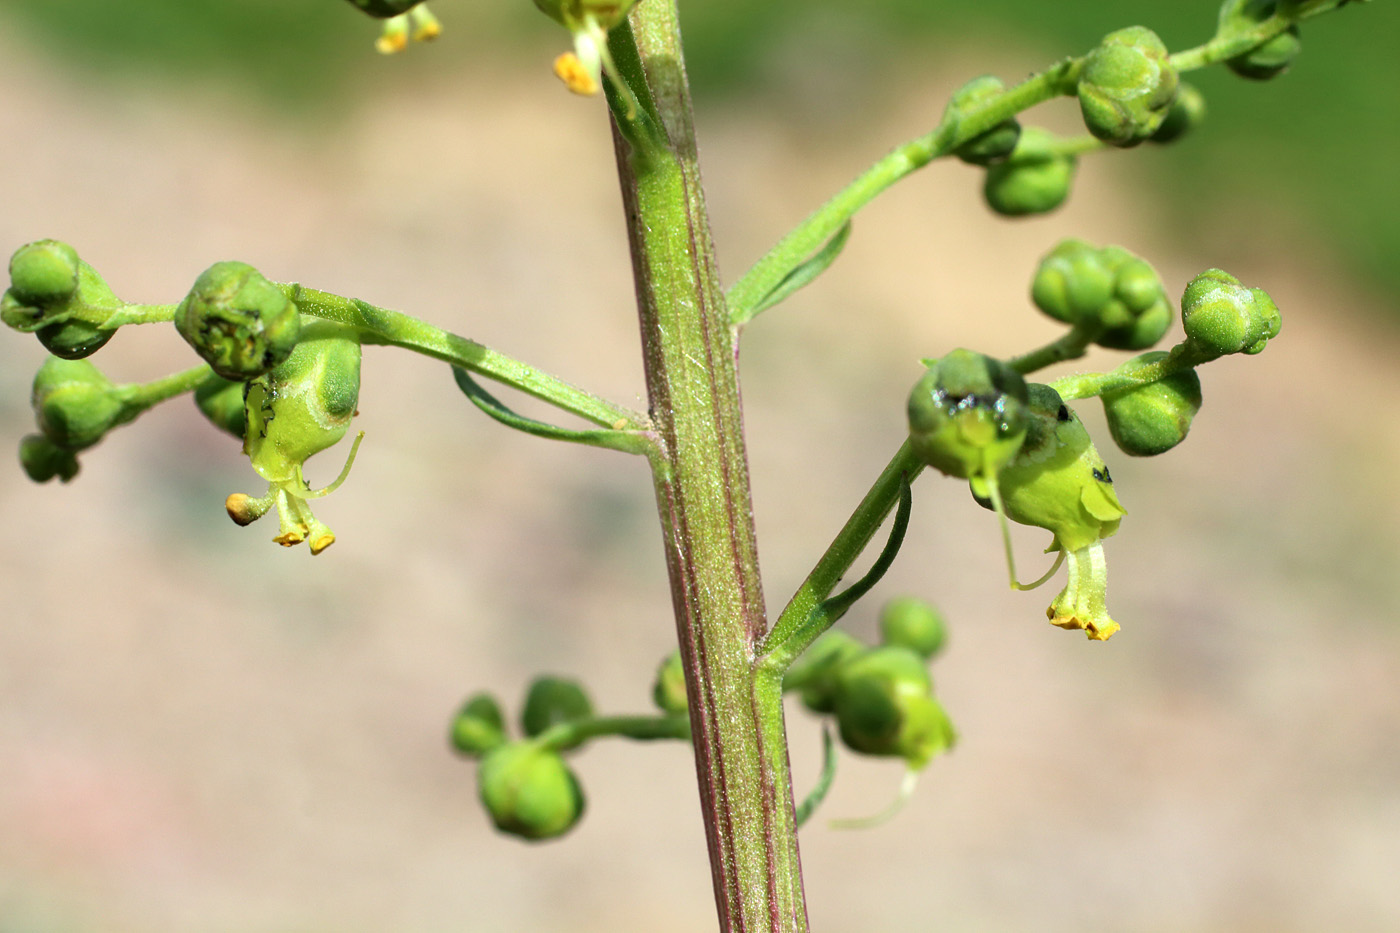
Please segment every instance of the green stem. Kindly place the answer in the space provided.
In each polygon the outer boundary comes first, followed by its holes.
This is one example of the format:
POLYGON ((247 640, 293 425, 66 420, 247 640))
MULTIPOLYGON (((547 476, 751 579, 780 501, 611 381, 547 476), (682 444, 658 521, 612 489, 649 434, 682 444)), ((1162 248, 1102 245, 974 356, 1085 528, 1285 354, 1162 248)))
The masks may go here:
POLYGON ((1010 359, 1006 362, 1011 368, 1024 375, 1034 372, 1054 364, 1082 357, 1092 341, 1092 334, 1076 326, 1055 341, 1034 350, 1010 359))
POLYGON ((1240 56, 1280 35, 1298 22, 1338 9, 1351 0, 1305 0, 1291 16, 1281 11, 1249 28, 1218 35, 1198 46, 1173 54, 1169 59, 1178 72, 1196 70, 1240 56))
POLYGON ((617 430, 645 430, 648 426, 647 418, 641 414, 603 400, 520 361, 403 313, 377 307, 366 302, 296 285, 282 286, 303 313, 356 328, 364 343, 393 346, 418 352, 504 384, 599 425, 617 430))
POLYGON ((902 489, 913 481, 925 466, 914 453, 910 443, 905 441, 781 613, 772 630, 760 647, 761 667, 781 685, 783 673, 835 619, 817 611, 867 546, 900 498, 902 489))
POLYGON ((200 365, 150 382, 121 385, 117 390, 124 406, 128 406, 134 409, 133 416, 162 402, 194 390, 205 381, 215 377, 208 365, 200 365))
POLYGON ((1073 93, 1082 60, 1069 58, 1015 86, 973 103, 931 132, 894 149, 796 227, 746 273, 729 291, 730 316, 737 325, 749 321, 768 294, 795 268, 823 246, 853 215, 886 189, 932 161, 1026 109, 1057 96, 1073 93))
POLYGON ((732 329, 719 280, 697 161, 692 112, 681 47, 675 0, 641 0, 630 15, 638 56, 630 62, 616 55, 618 69, 633 88, 644 81, 660 119, 666 149, 637 157, 621 131, 614 138, 632 255, 650 408, 659 445, 651 460, 687 688, 699 787, 721 929, 725 931, 807 931, 781 693, 764 689, 753 663, 756 641, 766 624, 757 555, 732 329))
POLYGON ((1152 362, 1144 362, 1138 359, 1130 360, 1110 372, 1073 374, 1050 384, 1066 401, 1101 395, 1105 393, 1152 383, 1217 358, 1217 355, 1204 352, 1188 340, 1173 347, 1166 356, 1152 362))
POLYGON ((561 750, 573 747, 589 739, 602 736, 616 736, 638 740, 657 740, 670 739, 687 740, 691 738, 690 722, 686 713, 664 716, 626 716, 588 717, 556 724, 536 736, 534 741, 544 747, 561 750))

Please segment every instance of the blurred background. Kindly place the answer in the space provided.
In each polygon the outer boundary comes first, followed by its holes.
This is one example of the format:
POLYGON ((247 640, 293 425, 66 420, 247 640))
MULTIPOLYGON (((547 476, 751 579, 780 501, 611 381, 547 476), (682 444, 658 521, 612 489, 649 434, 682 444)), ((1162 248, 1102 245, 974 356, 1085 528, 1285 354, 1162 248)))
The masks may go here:
MULTIPOLYGON (((1007 593, 995 522, 954 482, 921 482, 908 543, 885 583, 842 624, 868 637, 879 601, 905 591, 934 599, 950 619, 952 641, 933 674, 963 737, 894 823, 864 833, 829 830, 822 820, 877 811, 897 789, 899 766, 845 757, 828 805, 802 834, 813 926, 819 930, 1389 931, 1400 928, 1400 510, 1399 351, 1400 185, 1395 170, 1400 84, 1390 49, 1400 16, 1385 2, 1354 6, 1306 25, 1298 64, 1275 82, 1253 85, 1217 69, 1191 77, 1208 94, 1211 120, 1179 145, 1086 157, 1069 204, 1051 216, 1008 223, 980 205, 978 169, 940 162, 862 212, 845 255, 821 281, 749 328, 742 349, 758 527, 770 608, 779 608, 901 440, 903 398, 926 357, 960 345, 1008 356, 1058 335, 1025 298, 1035 260, 1065 235, 1124 245, 1154 261, 1172 293, 1213 265, 1269 290, 1285 315, 1284 333, 1258 358, 1221 360, 1201 371, 1207 401, 1186 445, 1147 462, 1112 451, 1094 402, 1083 406, 1130 514, 1108 548, 1119 635, 1102 646, 1045 625, 1046 590, 1007 593)), ((642 464, 507 433, 460 398, 445 367, 377 349, 366 354, 359 426, 368 434, 350 481, 316 508, 340 538, 324 556, 277 548, 265 523, 237 529, 220 506, 227 493, 261 491, 238 446, 177 400, 90 449, 73 484, 33 486, 13 464, 0 480, 0 931, 711 931, 713 906, 688 748, 602 741, 576 758, 590 813, 565 840, 533 847, 494 833, 476 802, 473 768, 446 752, 445 728, 464 695, 488 688, 513 709, 536 671, 584 678, 603 711, 640 711, 674 632, 649 483, 642 464)), ((0 252, 44 236, 68 240, 128 301, 175 302, 212 261, 241 258, 268 274, 414 312, 622 402, 644 405, 624 232, 603 105, 564 93, 548 69, 567 38, 528 4, 439 0, 444 38, 391 59, 372 52, 375 24, 333 0, 8 0, 0 9, 0 252)), ((732 281, 789 227, 888 148, 932 127, 951 89, 985 71, 1012 81, 1131 22, 1154 26, 1174 49, 1207 39, 1216 15, 1212 2, 1031 2, 712 0, 683 9, 703 160, 723 272, 732 281)), ((172 328, 122 331, 94 360, 116 380, 152 379, 192 362, 172 328)), ((27 387, 44 354, 35 340, 0 334, 0 441, 11 450, 32 427, 27 387)), ((794 769, 801 789, 817 775, 818 727, 793 710, 794 769)), ((1072 130, 1075 107, 1058 101, 1026 120, 1072 130)), ((1021 528, 1023 576, 1036 564, 1045 534, 1021 528)), ((333 478, 340 454, 313 463, 313 485, 333 478)))

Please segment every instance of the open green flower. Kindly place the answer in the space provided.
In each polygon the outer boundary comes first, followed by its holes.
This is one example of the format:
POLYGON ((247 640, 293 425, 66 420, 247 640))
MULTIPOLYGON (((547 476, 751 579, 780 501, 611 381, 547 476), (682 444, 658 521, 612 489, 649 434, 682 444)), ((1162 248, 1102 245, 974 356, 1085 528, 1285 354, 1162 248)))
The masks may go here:
MULTIPOLYGON (((1019 523, 1045 528, 1055 535, 1047 551, 1059 551, 1069 563, 1069 585, 1054 599, 1048 613, 1052 623, 1063 628, 1083 630, 1090 639, 1105 640, 1120 628, 1109 616, 1105 605, 1106 577, 1101 541, 1117 532, 1124 510, 1115 492, 1109 472, 1081 422, 1052 387, 1033 383, 1029 388, 1029 421, 1025 440, 1016 456, 999 472, 999 485, 1006 517, 1019 523)), ((988 508, 991 500, 979 499, 988 508)))
POLYGON ((595 95, 601 90, 603 74, 607 74, 619 91, 628 97, 631 111, 635 114, 635 103, 620 76, 607 48, 607 32, 625 19, 636 0, 535 0, 536 7, 568 29, 573 39, 574 49, 557 57, 554 64, 555 73, 571 92, 582 95, 595 95))
POLYGON ((249 383, 245 404, 246 426, 244 449, 256 471, 269 483, 267 494, 257 499, 237 492, 227 498, 226 508, 231 518, 240 525, 248 525, 276 507, 281 531, 273 540, 287 547, 307 541, 313 554, 318 554, 335 541, 335 535, 312 514, 308 501, 333 491, 345 479, 357 449, 358 437, 340 477, 322 490, 312 491, 303 477, 303 464, 308 458, 338 442, 344 435, 357 408, 361 351, 359 343, 338 333, 323 337, 314 332, 304 335, 283 365, 249 383))

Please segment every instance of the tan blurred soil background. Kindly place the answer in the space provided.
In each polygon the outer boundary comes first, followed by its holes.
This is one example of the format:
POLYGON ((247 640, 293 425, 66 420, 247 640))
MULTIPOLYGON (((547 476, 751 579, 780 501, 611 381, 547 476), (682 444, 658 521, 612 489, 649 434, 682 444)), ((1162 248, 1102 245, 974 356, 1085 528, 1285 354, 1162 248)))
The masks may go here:
MULTIPOLYGON (((1397 342, 1366 318, 1388 299, 1344 279, 1327 247, 1295 222, 1250 202, 1219 206, 1191 248, 1152 234, 1161 195, 1135 175, 1131 157, 1086 159, 1071 203, 1051 217, 1009 224, 981 207, 975 170, 939 164, 862 213, 846 253, 824 279, 750 328, 742 352, 757 517, 769 604, 778 608, 900 441, 903 398, 925 357, 962 345, 1010 355, 1058 334, 1024 296, 1035 259, 1065 235, 1121 244, 1152 258, 1172 292, 1215 263, 1270 291, 1285 315, 1284 334, 1261 355, 1205 368, 1206 405, 1184 447, 1146 463, 1113 452, 1094 404, 1084 405, 1130 514, 1108 549, 1117 637, 1102 646, 1044 624, 1052 588, 1007 593, 995 522, 955 482, 922 480, 908 543, 885 583, 842 624, 868 636, 879 599, 910 591, 936 600, 953 628, 934 678, 963 738, 894 823, 868 832, 836 832, 815 819, 801 840, 816 931, 1392 931, 1400 929, 1400 436, 1397 342)), ((603 711, 646 710, 653 667, 674 640, 649 484, 642 464, 515 435, 481 417, 455 390, 447 368, 386 350, 367 351, 359 424, 367 436, 350 481, 316 508, 340 538, 324 556, 274 547, 266 523, 236 529, 221 510, 228 492, 259 492, 249 464, 181 399, 85 452, 72 485, 30 485, 15 463, 0 471, 0 930, 4 933, 707 931, 716 925, 688 748, 601 741, 576 758, 590 810, 572 836, 536 847, 494 834, 476 802, 473 769, 445 750, 446 723, 467 692, 495 690, 511 709, 537 670, 583 677, 603 711)), ((621 214, 601 104, 568 97, 539 60, 425 75, 417 94, 371 96, 336 124, 299 126, 206 89, 78 81, 0 37, 0 252, 45 235, 68 240, 129 301, 174 302, 210 262, 242 258, 268 274, 414 312, 623 402, 641 404, 642 383, 621 214)), ((698 115, 722 270, 731 280, 805 212, 885 149, 928 127, 951 87, 989 62, 908 63, 908 99, 872 104, 831 93, 789 123, 741 106, 698 115)), ((117 380, 149 379, 191 364, 188 348, 167 328, 122 332, 94 360, 117 380)), ((33 339, 0 334, 0 443, 10 451, 32 427, 27 386, 44 354, 33 339)), ((846 758, 823 816, 863 815, 883 806, 900 781, 897 765, 846 758)), ((817 775, 818 728, 793 711, 794 767, 801 788, 817 775)), ((1023 529, 1016 539, 1027 576, 1045 536, 1023 529)), ((339 470, 340 449, 313 463, 313 484, 339 470)), ((1041 59, 1004 53, 1003 74, 1023 73, 1041 59)))

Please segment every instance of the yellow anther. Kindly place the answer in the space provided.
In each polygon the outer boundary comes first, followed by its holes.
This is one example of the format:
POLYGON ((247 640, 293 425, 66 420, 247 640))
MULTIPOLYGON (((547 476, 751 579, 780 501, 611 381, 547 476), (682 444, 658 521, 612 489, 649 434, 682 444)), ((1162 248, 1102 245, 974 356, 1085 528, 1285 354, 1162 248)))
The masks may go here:
POLYGON ((228 496, 225 503, 226 510, 230 518, 238 525, 245 526, 257 520, 269 509, 270 503, 266 500, 259 500, 242 493, 236 493, 228 496))
POLYGON ((312 538, 309 543, 310 550, 313 555, 317 555, 334 543, 336 539, 334 534, 327 530, 324 531, 312 538))
POLYGON ((599 81, 589 71, 573 51, 560 54, 554 61, 554 72, 570 91, 576 94, 588 96, 597 94, 600 89, 599 81))

